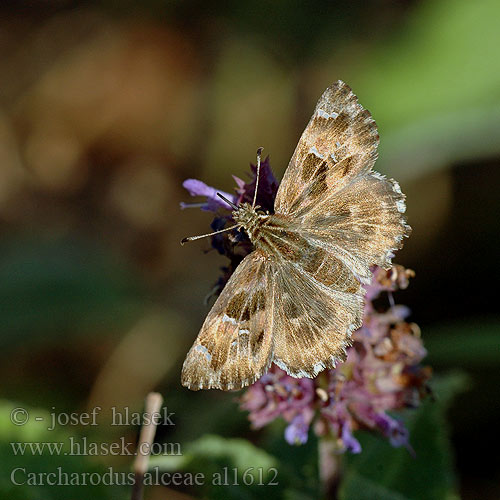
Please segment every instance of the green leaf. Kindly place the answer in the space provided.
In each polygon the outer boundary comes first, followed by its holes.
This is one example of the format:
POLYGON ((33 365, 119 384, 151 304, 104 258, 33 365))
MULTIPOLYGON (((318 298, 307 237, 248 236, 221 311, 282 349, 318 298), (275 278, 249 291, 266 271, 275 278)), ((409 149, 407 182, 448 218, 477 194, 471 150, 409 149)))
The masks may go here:
POLYGON ((263 450, 258 448, 244 439, 238 438, 225 438, 215 435, 205 435, 184 447, 182 456, 164 456, 152 457, 150 461, 150 468, 158 467, 162 470, 171 471, 182 469, 187 469, 191 463, 195 460, 205 459, 209 461, 224 461, 229 466, 244 470, 261 467, 267 469, 277 466, 277 459, 273 457, 263 450))
POLYGON ((204 480, 202 491, 204 497, 217 499, 222 498, 233 499, 259 499, 264 491, 268 498, 283 499, 283 487, 289 482, 284 478, 277 459, 244 439, 236 438, 225 438, 215 435, 206 435, 184 446, 182 450, 182 456, 164 456, 152 457, 149 464, 150 470, 157 468, 161 471, 172 472, 181 470, 193 473, 202 473, 204 480))
MULTIPOLYGON (((410 498, 387 488, 366 477, 354 470, 349 477, 349 490, 356 493, 356 497, 342 497, 359 500, 408 500, 410 498)), ((345 493, 340 494, 345 496, 345 493)))
POLYGON ((394 449, 384 440, 369 433, 357 433, 364 451, 359 455, 346 455, 346 473, 340 489, 339 498, 347 500, 355 498, 396 499, 440 500, 457 498, 452 456, 445 417, 445 412, 453 397, 466 386, 467 379, 464 375, 457 373, 441 378, 436 378, 432 383, 435 398, 428 398, 417 411, 407 412, 406 419, 410 435, 410 441, 415 451, 415 458, 404 448, 394 449))

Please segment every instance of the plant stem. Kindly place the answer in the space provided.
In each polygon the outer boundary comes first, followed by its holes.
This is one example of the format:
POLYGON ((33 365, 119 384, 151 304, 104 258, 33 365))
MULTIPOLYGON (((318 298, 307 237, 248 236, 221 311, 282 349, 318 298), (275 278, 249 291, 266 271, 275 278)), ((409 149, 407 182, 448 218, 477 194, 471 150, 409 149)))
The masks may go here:
POLYGON ((333 500, 337 499, 339 485, 342 471, 341 457, 342 456, 335 452, 335 442, 330 438, 324 437, 319 440, 319 470, 320 482, 322 490, 322 497, 329 500, 333 500))
POLYGON ((142 426, 137 449, 137 455, 133 464, 133 470, 135 474, 134 487, 133 485, 131 500, 142 500, 143 496, 143 487, 144 475, 148 469, 148 465, 151 448, 154 438, 156 432, 157 418, 151 416, 159 414, 163 401, 163 397, 158 393, 149 393, 146 398, 145 407, 145 413, 148 417, 147 424, 142 426))

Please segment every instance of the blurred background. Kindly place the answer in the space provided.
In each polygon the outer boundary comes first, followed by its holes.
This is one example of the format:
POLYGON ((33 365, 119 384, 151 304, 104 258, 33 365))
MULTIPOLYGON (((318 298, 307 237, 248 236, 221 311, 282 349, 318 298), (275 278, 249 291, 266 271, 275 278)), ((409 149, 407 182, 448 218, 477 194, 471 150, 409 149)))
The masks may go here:
MULTIPOLYGON (((180 366, 209 308, 203 303, 226 262, 204 241, 181 247, 181 237, 206 232, 213 217, 207 212, 179 209, 180 201, 191 201, 181 182, 193 176, 230 193, 234 188, 233 174, 244 178, 258 146, 264 146, 279 180, 323 89, 339 78, 348 83, 377 121, 381 138, 377 170, 397 179, 408 197, 408 218, 414 232, 394 261, 416 270, 416 279, 396 299, 412 308, 412 320, 419 323, 434 373, 461 373, 464 384, 446 412, 435 439, 443 441, 443 465, 453 481, 453 499, 500 499, 500 461, 488 457, 500 446, 500 317, 497 304, 500 162, 500 4, 495 0, 385 0, 340 2, 254 1, 176 1, 4 0, 0 6, 0 374, 2 381, 0 426, 2 475, 20 461, 39 471, 60 463, 63 457, 13 457, 8 415, 13 405, 34 408, 41 412, 81 412, 100 404, 105 411, 114 405, 141 409, 146 392, 158 389, 175 415, 175 428, 160 428, 158 439, 187 443, 207 433, 258 440, 260 434, 250 431, 245 414, 236 410, 235 395, 215 392, 191 393, 180 386, 180 366)), ((68 489, 30 490, 12 486, 8 474, 0 482, 1 498, 67 498, 68 489)), ((128 457, 81 457, 67 465, 82 471, 111 465, 130 467, 128 457)), ((198 496, 195 489, 178 492, 155 486, 147 491, 147 499, 198 496)), ((109 440, 124 434, 136 440, 137 426, 126 429, 93 428, 94 437, 109 440)), ((111 498, 112 488, 101 488, 92 498, 111 498)), ((88 498, 82 488, 72 491, 72 498, 88 498)), ((15 430, 24 440, 29 427, 15 430)))

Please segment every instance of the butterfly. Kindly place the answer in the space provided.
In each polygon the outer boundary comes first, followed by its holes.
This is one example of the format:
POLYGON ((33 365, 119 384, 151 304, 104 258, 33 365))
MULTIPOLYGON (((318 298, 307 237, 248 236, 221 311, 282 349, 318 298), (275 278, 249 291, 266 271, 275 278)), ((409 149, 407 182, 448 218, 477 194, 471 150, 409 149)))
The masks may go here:
POLYGON ((338 81, 323 93, 297 145, 276 195, 274 215, 264 212, 255 205, 259 179, 260 151, 258 155, 256 188, 253 203, 232 204, 235 225, 220 232, 235 228, 245 229, 255 249, 242 260, 216 300, 183 364, 181 382, 191 390, 207 389, 236 390, 252 384, 264 374, 273 363, 293 377, 314 377, 323 370, 335 367, 337 363, 345 360, 352 333, 362 325, 365 285, 371 281, 371 265, 390 268, 394 250, 401 248, 404 237, 411 233, 405 219, 405 197, 396 181, 387 179, 372 169, 377 157, 379 139, 376 124, 370 113, 359 104, 356 96, 345 82, 338 81))

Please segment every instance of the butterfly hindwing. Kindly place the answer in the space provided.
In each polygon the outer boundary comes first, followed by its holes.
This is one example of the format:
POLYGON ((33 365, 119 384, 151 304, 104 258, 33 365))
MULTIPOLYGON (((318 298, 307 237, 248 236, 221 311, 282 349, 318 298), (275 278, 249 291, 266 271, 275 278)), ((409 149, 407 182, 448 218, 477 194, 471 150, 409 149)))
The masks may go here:
POLYGON ((193 390, 215 388, 225 390, 239 389, 252 383, 268 370, 272 357, 273 343, 271 334, 273 313, 273 293, 270 277, 270 264, 260 251, 254 251, 241 262, 227 283, 208 315, 194 344, 187 355, 182 371, 182 384, 193 390))
POLYGON ((384 268, 390 268, 393 252, 402 247, 404 236, 409 236, 411 229, 406 223, 404 216, 405 208, 405 198, 396 182, 387 180, 375 171, 355 179, 342 190, 313 207, 301 218, 305 232, 311 238, 326 246, 343 261, 364 284, 371 280, 370 266, 377 265, 384 268))
POLYGON ((363 290, 357 280, 341 262, 322 248, 310 246, 311 252, 306 251, 304 258, 297 262, 283 260, 278 267, 279 271, 274 274, 275 303, 273 329, 275 347, 273 362, 294 377, 313 377, 326 368, 333 368, 337 362, 345 359, 347 347, 350 343, 351 333, 361 326, 363 305, 363 290))
POLYGON ((275 263, 272 278, 274 294, 274 311, 273 328, 274 348, 273 361, 291 375, 297 377, 312 377, 326 367, 333 367, 336 362, 344 358, 350 335, 361 323, 364 292, 359 281, 344 263, 321 242, 315 240, 303 232, 303 228, 288 217, 276 214, 269 217, 261 228, 257 245, 275 263))

